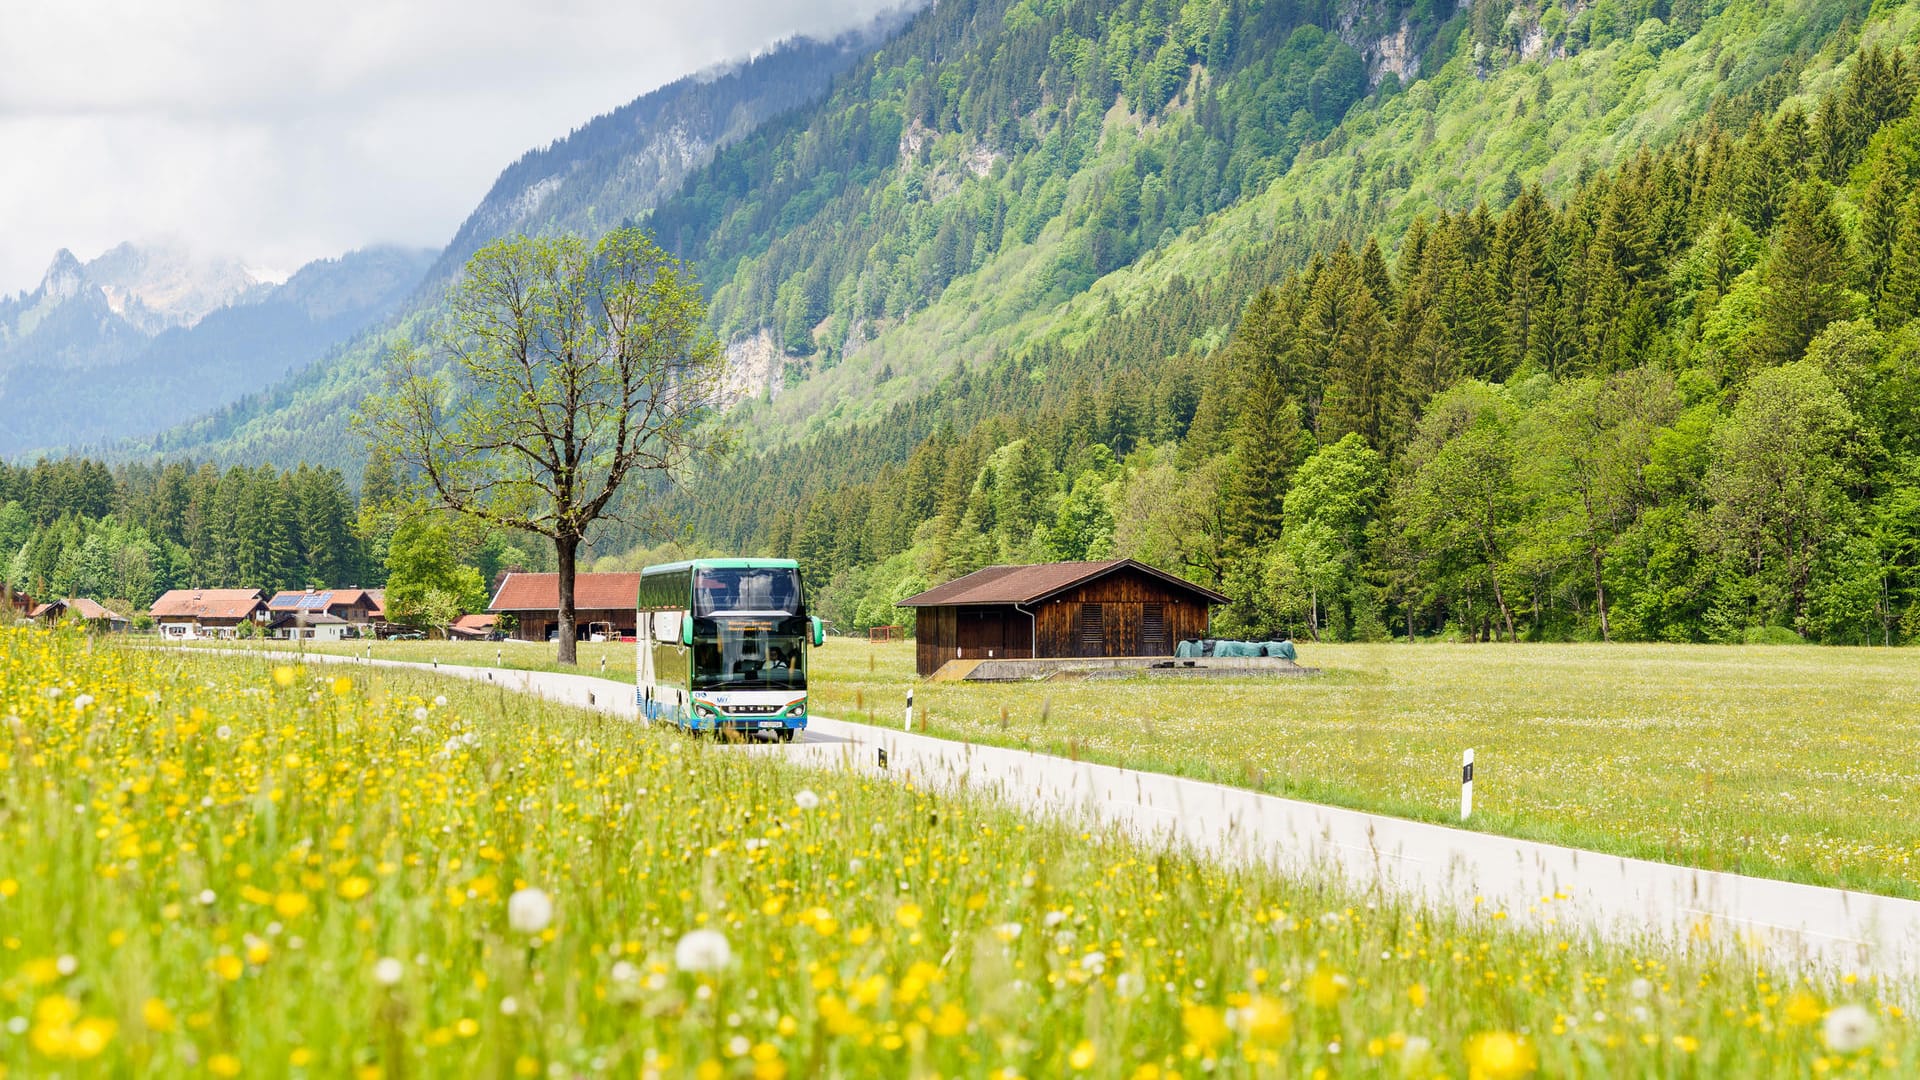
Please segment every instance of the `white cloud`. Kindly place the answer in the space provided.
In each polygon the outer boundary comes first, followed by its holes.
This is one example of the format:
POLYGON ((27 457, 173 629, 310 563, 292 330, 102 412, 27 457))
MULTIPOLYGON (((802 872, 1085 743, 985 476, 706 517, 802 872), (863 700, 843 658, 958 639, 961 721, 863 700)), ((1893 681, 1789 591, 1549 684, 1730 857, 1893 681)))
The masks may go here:
POLYGON ((373 242, 442 245, 506 163, 589 119, 674 78, 799 33, 829 34, 860 23, 900 0, 734 0, 614 2, 599 0, 342 0, 303 6, 243 0, 64 0, 42 4, 10 4, 0 44, 0 276, 0 294, 33 286, 55 250, 67 246, 85 259, 125 239, 178 238, 197 250, 240 256, 253 265, 282 269, 373 242))

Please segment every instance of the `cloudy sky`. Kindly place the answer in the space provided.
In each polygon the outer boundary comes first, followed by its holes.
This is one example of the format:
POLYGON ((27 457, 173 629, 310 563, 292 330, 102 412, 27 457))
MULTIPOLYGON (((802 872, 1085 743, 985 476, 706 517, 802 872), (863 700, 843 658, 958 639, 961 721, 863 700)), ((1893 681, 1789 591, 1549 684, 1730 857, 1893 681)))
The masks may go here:
POLYGON ((195 249, 236 255, 256 267, 284 272, 315 258, 382 241, 442 245, 504 166, 524 152, 658 85, 797 33, 831 34, 901 5, 899 0, 344 0, 302 4, 233 0, 52 0, 6 4, 0 54, 0 294, 33 287, 56 250, 67 246, 85 260, 123 240, 175 239, 195 249))

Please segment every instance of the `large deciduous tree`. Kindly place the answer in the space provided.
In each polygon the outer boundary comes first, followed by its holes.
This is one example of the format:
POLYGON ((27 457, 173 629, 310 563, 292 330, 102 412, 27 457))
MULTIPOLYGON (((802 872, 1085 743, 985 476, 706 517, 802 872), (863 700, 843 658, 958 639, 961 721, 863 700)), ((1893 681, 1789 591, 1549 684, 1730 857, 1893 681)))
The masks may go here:
POLYGON ((626 226, 590 245, 578 237, 503 239, 487 245, 472 257, 450 295, 451 314, 432 347, 395 351, 387 393, 369 399, 359 419, 374 445, 411 476, 431 503, 499 528, 535 533, 553 541, 559 580, 559 662, 576 663, 575 576, 580 548, 594 522, 619 516, 616 494, 631 480, 666 481, 725 446, 724 434, 712 421, 723 374, 718 345, 706 328, 704 304, 691 272, 639 229, 626 226))

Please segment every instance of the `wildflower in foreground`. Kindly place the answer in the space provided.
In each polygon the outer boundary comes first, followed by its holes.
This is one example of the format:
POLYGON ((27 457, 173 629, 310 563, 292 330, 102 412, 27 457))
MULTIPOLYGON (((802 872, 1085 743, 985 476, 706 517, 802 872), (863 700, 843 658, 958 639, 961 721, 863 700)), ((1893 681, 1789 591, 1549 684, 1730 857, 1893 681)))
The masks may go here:
POLYGON ((1537 1055, 1534 1047, 1523 1038, 1507 1032, 1488 1032, 1476 1035, 1469 1039, 1466 1046, 1470 1080, 1510 1080, 1530 1074, 1537 1068, 1537 1055))
POLYGON ((809 789, 801 789, 793 795, 796 806, 803 811, 810 811, 817 808, 820 801, 818 796, 809 789))
POLYGON ((1877 1025, 1871 1014, 1863 1007, 1857 1004, 1838 1006, 1827 1013, 1822 1026, 1823 1041, 1832 1052, 1843 1054, 1854 1053, 1871 1043, 1877 1034, 1877 1025))
POLYGON ((374 964, 372 975, 375 982, 380 986, 389 987, 396 985, 401 981, 404 975, 404 967, 401 961, 393 957, 384 957, 374 964))
POLYGON ((1187 1037, 1205 1053, 1226 1039, 1229 1033, 1221 1012, 1213 1007, 1201 1005, 1189 1005, 1182 1009, 1182 1021, 1187 1037))
POLYGON ((675 965, 682 971, 692 973, 705 973, 718 972, 730 965, 732 958, 730 946, 725 936, 718 931, 710 929, 699 929, 686 934, 675 947, 675 965))
POLYGON ((508 918, 510 927, 517 932, 528 934, 537 934, 545 930, 551 922, 553 914, 553 905, 550 896, 541 889, 531 887, 515 891, 508 900, 508 918))

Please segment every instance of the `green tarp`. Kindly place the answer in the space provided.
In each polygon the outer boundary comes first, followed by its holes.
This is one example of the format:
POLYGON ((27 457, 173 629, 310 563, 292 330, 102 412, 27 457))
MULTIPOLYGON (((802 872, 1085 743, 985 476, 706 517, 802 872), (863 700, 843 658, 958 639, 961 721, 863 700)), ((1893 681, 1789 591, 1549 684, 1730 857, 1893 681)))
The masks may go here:
POLYGON ((1223 657, 1252 658, 1261 657, 1274 657, 1295 660, 1297 656, 1294 644, 1290 641, 1248 642, 1206 639, 1182 641, 1176 646, 1176 658, 1223 657))

